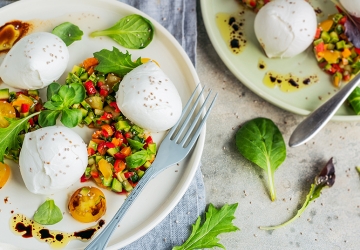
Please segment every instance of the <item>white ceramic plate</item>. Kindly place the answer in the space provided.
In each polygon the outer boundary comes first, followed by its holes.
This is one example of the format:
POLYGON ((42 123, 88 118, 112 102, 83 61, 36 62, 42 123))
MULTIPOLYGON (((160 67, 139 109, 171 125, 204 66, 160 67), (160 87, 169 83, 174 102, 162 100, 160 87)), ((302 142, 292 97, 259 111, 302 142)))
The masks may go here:
MULTIPOLYGON (((243 52, 239 54, 232 53, 221 35, 216 23, 216 15, 219 13, 237 14, 244 9, 236 0, 201 0, 201 10, 206 29, 212 43, 219 56, 233 74, 245 85, 255 93, 273 104, 283 109, 302 115, 306 115, 315 109, 330 97, 337 91, 330 82, 331 78, 319 68, 313 55, 311 48, 296 57, 288 59, 268 59, 263 52, 255 36, 253 26, 255 14, 249 10, 245 10, 245 14, 241 17, 245 19, 244 26, 244 33, 247 40, 247 44, 243 52), (282 74, 292 73, 298 76, 304 76, 317 75, 320 81, 298 91, 290 93, 283 92, 277 88, 269 88, 262 82, 266 71, 275 71, 282 74), (266 69, 262 70, 258 68, 259 60, 265 61, 266 69)), ((317 16, 319 21, 324 20, 329 14, 333 14, 337 12, 332 1, 320 1, 310 0, 311 3, 314 8, 318 8, 323 12, 317 16)), ((333 119, 340 120, 360 120, 360 116, 356 116, 352 110, 347 106, 343 105, 336 114, 333 119)))
MULTIPOLYGON (((155 34, 154 39, 148 47, 142 50, 128 50, 134 59, 140 57, 146 57, 154 59, 158 62, 163 70, 175 84, 182 98, 184 105, 199 81, 195 70, 191 62, 177 41, 172 37, 170 33, 153 19, 136 9, 114 0, 61 0, 29 0, 16 2, 0 9, 0 25, 15 19, 34 22, 34 31, 51 31, 53 27, 65 21, 71 22, 79 26, 84 32, 83 39, 70 45, 70 60, 67 70, 71 70, 72 66, 77 64, 87 57, 91 57, 93 53, 105 48, 110 49, 115 46, 125 53, 125 49, 107 37, 95 38, 88 38, 89 32, 106 28, 111 26, 124 16, 136 13, 144 16, 151 20, 155 27, 155 34)), ((179 166, 174 166, 162 173, 150 182, 138 199, 129 210, 110 240, 108 249, 118 249, 136 240, 157 225, 173 208, 181 198, 187 189, 195 173, 201 157, 205 135, 205 129, 200 137, 194 150, 179 166)), ((86 224, 75 221, 67 212, 67 202, 70 195, 79 187, 85 185, 80 183, 75 184, 63 192, 48 196, 36 195, 32 194, 26 189, 16 164, 12 164, 12 175, 5 187, 0 190, 0 219, 1 223, 0 232, 0 243, 10 244, 21 249, 50 249, 49 245, 40 242, 33 238, 25 239, 10 232, 10 219, 13 214, 20 213, 31 219, 36 210, 48 197, 54 199, 56 203, 64 213, 64 219, 59 223, 47 228, 68 232, 73 232, 87 228, 95 223, 86 224)), ((107 211, 104 217, 105 221, 109 221, 123 202, 125 197, 105 190, 105 195, 107 199, 107 211)), ((74 240, 65 249, 83 249, 88 243, 74 240)), ((78 132, 86 142, 91 136, 91 130, 76 128, 78 132)), ((153 134, 156 142, 160 143, 163 133, 153 134)), ((64 82, 64 75, 59 82, 64 82)), ((90 182, 85 184, 94 184, 90 182)))

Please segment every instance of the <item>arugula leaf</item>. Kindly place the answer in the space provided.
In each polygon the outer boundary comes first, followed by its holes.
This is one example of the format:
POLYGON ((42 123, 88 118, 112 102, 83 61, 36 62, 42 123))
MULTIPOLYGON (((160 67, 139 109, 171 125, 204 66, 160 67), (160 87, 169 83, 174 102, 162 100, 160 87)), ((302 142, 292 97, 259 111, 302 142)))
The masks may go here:
POLYGON ((28 120, 32 117, 39 114, 39 112, 30 115, 26 117, 21 119, 5 118, 9 121, 9 126, 5 128, 1 128, 0 131, 0 162, 4 163, 4 155, 7 151, 20 148, 20 142, 18 138, 19 133, 24 130, 27 131, 28 125, 28 120))
POLYGON ((82 119, 82 112, 78 109, 70 109, 66 108, 62 110, 62 114, 61 119, 62 124, 69 128, 77 126, 81 121, 82 119))
POLYGON ((142 49, 148 46, 152 40, 154 35, 154 27, 152 23, 147 19, 141 16, 136 14, 132 14, 121 19, 113 26, 105 30, 92 32, 89 37, 105 36, 109 37, 121 45, 126 48, 133 49, 142 49))
POLYGON ((219 247, 225 249, 223 245, 219 243, 219 239, 217 237, 220 233, 233 232, 240 229, 232 224, 232 220, 235 219, 234 214, 238 205, 237 203, 229 205, 225 204, 219 211, 211 204, 210 204, 206 213, 206 218, 203 224, 204 225, 200 225, 201 217, 199 216, 196 222, 192 227, 192 233, 184 244, 180 246, 176 246, 171 249, 173 250, 180 250, 201 249, 206 248, 219 247))
POLYGON ((134 63, 130 55, 127 50, 125 54, 121 52, 117 48, 113 47, 113 51, 108 50, 104 49, 98 52, 93 53, 94 57, 99 60, 99 64, 94 68, 97 70, 105 74, 110 73, 114 73, 121 77, 125 76, 126 74, 138 66, 142 64, 141 62, 141 58, 138 58, 134 63))
POLYGON ((263 169, 267 172, 269 184, 271 200, 274 201, 276 198, 274 183, 274 171, 282 164, 286 157, 286 147, 281 133, 276 125, 270 120, 266 118, 256 118, 245 123, 236 133, 236 145, 239 151, 243 156, 263 169))
POLYGON ((63 40, 66 45, 68 46, 72 44, 74 42, 82 39, 83 31, 79 29, 79 27, 69 22, 65 22, 57 26, 52 30, 52 34, 56 35, 63 40))
POLYGON ((267 230, 273 230, 285 226, 289 224, 301 216, 301 215, 311 202, 320 196, 321 192, 324 187, 332 187, 335 182, 335 169, 333 161, 333 158, 331 158, 324 167, 321 171, 317 177, 316 175, 314 182, 311 186, 310 190, 303 205, 298 211, 295 216, 286 222, 281 224, 277 226, 263 227, 259 227, 260 229, 267 230))
POLYGON ((62 220, 63 216, 61 210, 55 205, 54 200, 50 199, 46 201, 38 208, 33 217, 34 221, 42 225, 52 225, 57 223, 62 220))

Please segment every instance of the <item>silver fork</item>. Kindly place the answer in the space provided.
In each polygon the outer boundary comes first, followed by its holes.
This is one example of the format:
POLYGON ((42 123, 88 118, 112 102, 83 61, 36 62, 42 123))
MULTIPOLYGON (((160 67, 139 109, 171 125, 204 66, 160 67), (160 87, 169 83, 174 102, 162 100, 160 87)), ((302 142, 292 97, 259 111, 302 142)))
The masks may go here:
POLYGON ((155 160, 145 174, 140 180, 136 186, 116 213, 112 219, 99 235, 84 249, 87 250, 94 250, 105 249, 112 234, 127 211, 149 181, 156 176, 162 171, 184 159, 190 151, 194 145, 201 132, 203 126, 210 112, 217 97, 217 94, 216 94, 204 116, 200 122, 200 124, 198 124, 200 117, 205 109, 205 105, 212 91, 210 91, 201 107, 189 127, 187 128, 196 108, 200 101, 204 90, 204 88, 202 89, 195 102, 191 107, 191 103, 200 84, 198 84, 184 108, 178 121, 170 130, 162 142, 160 146, 155 160), (185 118, 186 113, 190 107, 191 109, 185 118), (194 129, 197 124, 198 125, 194 131, 194 129), (184 120, 182 124, 180 122, 184 120))

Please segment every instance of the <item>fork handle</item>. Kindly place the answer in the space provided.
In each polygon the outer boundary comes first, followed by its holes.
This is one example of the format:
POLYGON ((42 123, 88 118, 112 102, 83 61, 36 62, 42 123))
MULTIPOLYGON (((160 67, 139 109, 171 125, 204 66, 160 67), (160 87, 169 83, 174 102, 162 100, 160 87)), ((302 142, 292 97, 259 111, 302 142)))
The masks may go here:
POLYGON ((135 188, 131 191, 129 195, 111 220, 108 224, 102 231, 84 250, 104 250, 112 234, 127 211, 141 192, 148 182, 155 176, 156 172, 156 166, 154 166, 155 160, 152 165, 146 172, 142 178, 139 181, 135 188))

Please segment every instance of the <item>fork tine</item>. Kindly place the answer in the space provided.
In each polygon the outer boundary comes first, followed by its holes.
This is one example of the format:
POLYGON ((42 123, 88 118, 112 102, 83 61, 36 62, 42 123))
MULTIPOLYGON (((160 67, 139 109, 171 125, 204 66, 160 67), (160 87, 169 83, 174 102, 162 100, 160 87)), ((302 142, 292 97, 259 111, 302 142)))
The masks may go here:
MULTIPOLYGON (((207 102, 209 98, 211 93, 212 93, 212 90, 210 90, 210 91, 206 97, 205 100, 200 108, 200 109, 193 120, 189 128, 188 128, 186 133, 180 142, 181 145, 184 146, 187 140, 192 132, 198 121, 201 115, 203 110, 205 109, 205 105, 207 102)), ((187 120, 190 120, 193 114, 192 113, 188 115, 187 120)), ((198 103, 196 103, 193 108, 194 109, 196 108, 197 104, 198 103)))
POLYGON ((205 88, 205 86, 204 86, 201 91, 192 107, 187 116, 181 127, 178 132, 175 138, 174 139, 175 142, 177 142, 182 133, 189 122, 189 121, 191 118, 201 98, 205 88))
MULTIPOLYGON (((193 137, 187 146, 187 148, 190 148, 190 150, 196 141, 198 137, 201 132, 203 126, 204 126, 207 119, 210 113, 217 98, 218 95, 217 92, 213 99, 208 109, 199 126, 195 132, 195 135, 194 133, 193 137)), ((202 111, 205 106, 205 102, 204 102, 199 112, 200 115, 202 111)))
POLYGON ((198 83, 193 92, 188 101, 183 109, 182 113, 180 117, 174 126, 171 128, 166 137, 171 138, 171 137, 178 126, 182 119, 189 107, 195 95, 197 89, 200 85, 200 83, 198 83))

